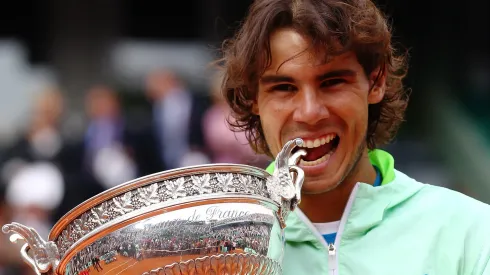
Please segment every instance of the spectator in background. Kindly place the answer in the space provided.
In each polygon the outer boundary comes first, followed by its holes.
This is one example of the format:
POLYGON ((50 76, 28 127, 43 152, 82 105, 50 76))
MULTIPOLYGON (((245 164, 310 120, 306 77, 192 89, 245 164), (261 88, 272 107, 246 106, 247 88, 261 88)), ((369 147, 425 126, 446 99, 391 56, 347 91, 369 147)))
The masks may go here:
POLYGON ((12 219, 35 228, 41 233, 46 235, 51 225, 51 216, 60 204, 63 198, 65 189, 65 180, 61 169, 63 142, 59 129, 60 118, 63 111, 63 99, 60 92, 57 88, 49 88, 42 92, 35 102, 29 126, 24 135, 8 150, 2 163, 2 180, 5 186, 6 200, 14 210, 12 219))
POLYGON ((216 73, 211 81, 210 90, 213 100, 213 104, 204 115, 203 122, 203 128, 206 145, 208 148, 213 163, 228 163, 247 164, 265 168, 270 160, 266 157, 257 155, 250 146, 247 140, 244 132, 235 132, 231 130, 226 121, 227 119, 231 119, 230 115, 231 109, 222 96, 221 92, 222 74, 216 73))
POLYGON ((84 152, 83 159, 85 168, 106 190, 126 181, 133 179, 137 176, 136 167, 126 150, 125 138, 126 130, 125 121, 122 114, 119 100, 115 91, 108 86, 100 85, 96 85, 89 90, 86 99, 86 111, 89 118, 89 122, 84 141, 84 152))
POLYGON ((64 108, 64 100, 58 88, 54 87, 50 87, 41 92, 34 103, 33 110, 28 126, 17 142, 7 149, 3 157, 2 164, 2 176, 4 181, 8 182, 12 176, 23 164, 38 161, 59 162, 60 153, 62 152, 63 143, 59 128, 61 115, 64 108))
POLYGON ((169 70, 160 69, 150 73, 146 79, 145 87, 146 94, 152 103, 152 119, 154 132, 156 136, 158 151, 165 169, 171 169, 189 165, 207 163, 209 160, 206 155, 202 127, 202 116, 208 107, 208 103, 206 99, 189 90, 181 79, 173 72, 169 70))

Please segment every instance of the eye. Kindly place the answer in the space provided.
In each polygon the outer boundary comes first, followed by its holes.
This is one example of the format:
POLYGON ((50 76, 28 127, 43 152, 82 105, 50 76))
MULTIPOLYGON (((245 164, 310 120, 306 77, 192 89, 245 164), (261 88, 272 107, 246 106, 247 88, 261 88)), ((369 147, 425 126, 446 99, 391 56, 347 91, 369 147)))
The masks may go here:
POLYGON ((272 88, 273 91, 292 92, 293 92, 297 90, 297 89, 294 85, 288 84, 279 84, 281 85, 277 85, 272 88))
POLYGON ((330 87, 338 85, 346 82, 346 80, 341 78, 335 78, 331 79, 328 79, 322 82, 321 86, 324 87, 330 87))

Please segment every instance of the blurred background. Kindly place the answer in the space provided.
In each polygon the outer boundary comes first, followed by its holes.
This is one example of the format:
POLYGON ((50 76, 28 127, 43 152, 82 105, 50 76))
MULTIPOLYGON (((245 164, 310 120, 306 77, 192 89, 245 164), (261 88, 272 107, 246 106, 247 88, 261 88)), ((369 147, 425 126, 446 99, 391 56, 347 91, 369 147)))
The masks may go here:
MULTIPOLYGON (((198 0, 165 2, 153 0, 138 1, 132 0, 77 1, 55 0, 21 0, 3 4, 0 13, 0 225, 13 220, 35 227, 44 238, 55 221, 72 208, 92 196, 127 180, 167 169, 196 164, 219 162, 245 163, 265 168, 269 160, 250 151, 243 136, 229 131, 223 121, 229 111, 216 93, 219 77, 208 65, 218 57, 220 43, 232 34, 245 14, 251 0, 198 0)), ((468 0, 451 6, 447 1, 385 0, 377 2, 389 16, 394 28, 395 40, 410 51, 410 69, 405 84, 413 90, 407 116, 396 140, 385 148, 394 155, 398 169, 421 181, 454 189, 490 204, 490 67, 488 1, 468 0)), ((2 233, 0 237, 0 275, 34 274, 20 262, 18 251, 2 233)))

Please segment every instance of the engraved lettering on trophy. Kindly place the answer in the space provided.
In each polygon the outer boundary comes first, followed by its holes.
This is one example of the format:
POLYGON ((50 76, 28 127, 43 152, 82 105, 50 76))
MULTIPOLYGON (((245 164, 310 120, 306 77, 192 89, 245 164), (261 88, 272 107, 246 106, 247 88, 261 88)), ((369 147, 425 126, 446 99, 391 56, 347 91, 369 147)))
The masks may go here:
POLYGON ((201 220, 201 216, 198 212, 197 214, 197 209, 194 209, 194 210, 191 216, 188 217, 187 221, 192 222, 198 221, 201 220))
POLYGON ((186 220, 167 220, 169 221, 165 221, 158 223, 161 226, 165 228, 170 228, 168 229, 175 227, 180 227, 188 223, 188 221, 186 220))
POLYGON ((251 213, 249 211, 229 210, 230 209, 226 210, 223 211, 221 207, 217 206, 211 206, 206 210, 207 220, 226 219, 233 218, 237 218, 248 215, 251 213))

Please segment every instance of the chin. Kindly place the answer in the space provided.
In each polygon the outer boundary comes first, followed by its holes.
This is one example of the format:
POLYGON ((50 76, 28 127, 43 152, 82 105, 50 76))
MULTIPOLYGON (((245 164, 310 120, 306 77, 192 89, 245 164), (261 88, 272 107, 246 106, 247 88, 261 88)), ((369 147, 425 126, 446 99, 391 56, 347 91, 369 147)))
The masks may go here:
POLYGON ((318 180, 308 180, 308 178, 305 178, 305 182, 302 188, 302 193, 305 194, 319 194, 328 192, 335 189, 336 188, 340 185, 340 183, 336 181, 332 181, 327 183, 324 181, 322 182, 318 180))
MULTIPOLYGON (((305 171, 305 178, 304 183, 302 188, 302 192, 307 194, 324 193, 332 190, 339 186, 341 182, 342 178, 339 173, 327 173, 324 169, 321 174, 310 174, 305 171)), ((335 171, 339 172, 339 170, 335 171)))

